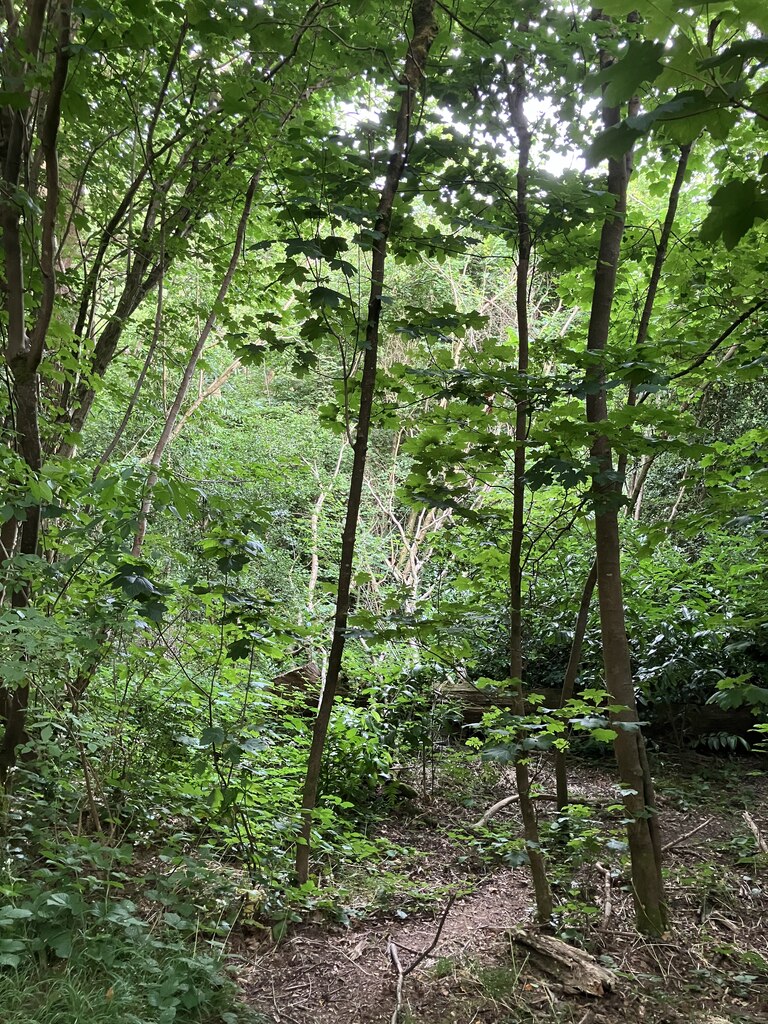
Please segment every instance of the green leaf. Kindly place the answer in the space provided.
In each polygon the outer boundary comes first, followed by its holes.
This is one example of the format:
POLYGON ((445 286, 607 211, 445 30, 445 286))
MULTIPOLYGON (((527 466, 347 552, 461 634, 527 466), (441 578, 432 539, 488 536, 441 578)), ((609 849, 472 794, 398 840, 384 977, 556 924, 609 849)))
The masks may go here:
POLYGON ((52 949, 55 955, 63 959, 67 959, 71 956, 73 947, 73 935, 71 931, 67 930, 58 932, 52 935, 46 936, 47 945, 52 949))
POLYGON ((219 726, 206 727, 201 733, 200 740, 201 744, 206 746, 213 745, 220 746, 224 741, 226 737, 225 730, 219 726))
POLYGON ((716 241, 721 235, 726 249, 732 250, 752 227, 756 219, 768 218, 768 196, 758 192, 758 183, 753 179, 744 180, 734 179, 719 188, 710 201, 711 210, 700 230, 701 239, 706 242, 716 241))
POLYGON ((618 159, 631 149, 637 140, 647 133, 647 129, 633 128, 627 121, 623 121, 609 128, 597 136, 585 152, 585 159, 588 167, 594 167, 606 159, 618 159))
POLYGON ((4 907, 0 909, 0 928, 10 923, 19 920, 32 918, 33 914, 31 910, 25 908, 11 907, 4 907))
POLYGON ((348 297, 333 289, 322 286, 317 286, 311 290, 308 297, 310 305, 314 307, 324 307, 337 308, 344 304, 348 304, 348 297))
POLYGON ((699 62, 698 67, 702 69, 711 69, 734 60, 741 64, 748 60, 754 59, 761 63, 768 62, 768 39, 764 38, 743 40, 728 47, 719 54, 699 62))
POLYGON ((596 740, 600 742, 611 742, 616 739, 617 733, 614 729, 604 728, 598 728, 591 730, 591 736, 596 740))
POLYGON ((664 44, 645 40, 634 40, 629 43, 626 54, 618 61, 600 73, 598 77, 602 83, 607 83, 604 92, 604 100, 610 107, 616 107, 636 94, 640 84, 653 82, 661 73, 663 69, 660 59, 664 52, 664 44))

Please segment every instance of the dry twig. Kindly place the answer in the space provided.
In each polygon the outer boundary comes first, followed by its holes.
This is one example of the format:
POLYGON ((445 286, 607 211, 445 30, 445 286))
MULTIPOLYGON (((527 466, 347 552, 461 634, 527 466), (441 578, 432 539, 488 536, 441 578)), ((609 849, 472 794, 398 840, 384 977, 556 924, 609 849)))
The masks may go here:
POLYGON ((666 852, 671 849, 681 844, 703 829, 714 820, 714 816, 712 816, 700 823, 694 828, 673 840, 665 844, 662 848, 662 852, 666 852))
POLYGON ((397 1024, 402 1006, 402 996, 405 977, 414 971, 418 965, 431 954, 438 942, 451 908, 456 899, 456 894, 451 894, 442 914, 434 937, 429 945, 417 955, 410 965, 404 969, 400 960, 398 948, 390 936, 388 940, 388 954, 397 972, 396 1005, 391 1020, 391 1024, 397 1024))
POLYGON ((388 943, 388 954, 397 972, 396 1003, 391 1020, 391 1024, 397 1024, 402 1004, 403 985, 405 976, 397 947, 390 937, 388 943))
POLYGON ((595 868, 604 876, 604 898, 603 913, 601 927, 605 929, 608 925, 612 912, 612 887, 611 889, 612 875, 611 870, 600 863, 596 861, 595 868))
POLYGON ((744 810, 743 815, 744 819, 748 827, 752 833, 756 841, 757 846, 759 853, 768 854, 768 845, 762 836, 756 823, 748 811, 744 810))

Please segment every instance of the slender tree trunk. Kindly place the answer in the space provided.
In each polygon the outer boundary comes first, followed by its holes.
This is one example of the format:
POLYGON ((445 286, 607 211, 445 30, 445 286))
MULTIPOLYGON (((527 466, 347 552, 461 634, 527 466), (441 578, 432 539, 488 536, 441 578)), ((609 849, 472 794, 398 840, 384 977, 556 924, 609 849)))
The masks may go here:
MULTIPOLYGON (((531 137, 524 109, 526 69, 521 59, 516 62, 514 87, 510 91, 510 112, 518 143, 518 169, 516 179, 516 210, 518 234, 518 255, 516 273, 516 308, 518 343, 518 385, 520 392, 516 406, 513 487, 512 531, 509 556, 510 614, 509 654, 510 658, 510 675, 517 689, 516 713, 521 717, 526 713, 523 680, 522 562, 525 524, 525 489, 526 445, 529 423, 529 404, 525 393, 529 362, 529 327, 528 296, 530 261, 532 245, 528 211, 527 187, 528 183, 531 137)), ((537 916, 541 923, 549 922, 553 911, 552 895, 547 876, 545 859, 541 850, 537 815, 531 792, 527 752, 523 751, 515 758, 515 772, 518 798, 536 898, 537 916)))
MULTIPOLYGON (((573 696, 580 666, 584 641, 594 589, 597 581, 597 563, 593 561, 583 588, 567 665, 563 681, 560 706, 561 710, 573 696)), ((556 750, 554 763, 555 769, 557 808, 562 811, 569 802, 567 764, 566 750, 556 750)))
POLYGON ((199 358, 217 320, 218 310, 228 294, 242 252, 246 229, 252 206, 254 196, 261 174, 260 168, 251 176, 237 229, 235 242, 228 266, 218 290, 216 299, 190 356, 173 402, 167 414, 163 428, 150 460, 150 470, 145 486, 132 553, 134 557, 140 557, 147 529, 148 517, 152 507, 152 493, 159 477, 159 470, 164 454, 173 434, 176 422, 192 381, 199 358))
POLYGON ((204 403, 207 399, 220 393, 225 385, 242 364, 240 358, 235 358, 217 377, 207 388, 203 387, 204 379, 202 369, 200 372, 199 379, 198 396, 185 412, 180 416, 169 441, 173 442, 182 431, 187 423, 204 403))
MULTIPOLYGON (((670 191, 666 213, 656 250, 654 262, 635 342, 635 349, 638 353, 647 340, 652 315, 673 228, 691 149, 691 144, 681 146, 675 175, 670 191)), ((594 560, 584 585, 576 621, 568 663, 564 677, 561 700, 561 709, 572 698, 580 664, 591 603, 597 579, 597 564, 594 560)), ((568 803, 567 759, 565 751, 558 751, 555 756, 556 796, 558 809, 562 810, 568 803)), ((655 457, 651 456, 646 458, 628 496, 630 507, 634 504, 634 517, 638 518, 644 483, 655 457)), ((627 463, 627 453, 621 453, 618 464, 619 487, 623 486, 627 463)), ((637 388, 633 383, 628 390, 627 405, 633 408, 637 403, 637 388)))
POLYGON ((676 498, 667 517, 667 530, 669 530, 670 525, 677 516, 682 505, 687 489, 688 466, 686 465, 683 473, 681 485, 676 498))
POLYGON ((322 510, 329 495, 332 491, 341 470, 347 443, 345 436, 341 441, 337 459, 330 480, 326 486, 321 485, 319 470, 315 469, 315 477, 320 488, 310 518, 311 554, 310 572, 307 590, 307 608, 308 612, 314 612, 314 600, 319 578, 320 562, 320 549, 319 532, 322 510))
POLYGON ((400 82, 401 88, 393 148, 378 205, 375 226, 365 340, 365 350, 360 391, 360 406, 344 528, 342 538, 332 642, 324 686, 313 731, 302 795, 302 816, 295 868, 298 879, 302 884, 308 877, 313 813, 316 806, 324 746, 339 679, 346 637, 356 534, 366 467, 369 431, 375 390, 381 313, 386 257, 394 200, 406 165, 414 105, 420 85, 424 77, 426 60, 437 30, 434 14, 435 0, 414 0, 412 7, 413 34, 408 47, 404 72, 400 82))
POLYGON ((163 315, 164 281, 162 275, 158 285, 158 290, 155 317, 152 337, 140 372, 135 383, 134 388, 123 416, 113 437, 103 453, 93 473, 94 482, 116 449, 131 418, 141 392, 147 374, 151 366, 161 333, 163 315))
MULTIPOLYGON (((594 512, 598 594, 606 687, 614 701, 626 709, 611 716, 617 732, 614 745, 629 823, 627 828, 631 860, 632 881, 637 924, 641 931, 659 935, 667 927, 654 794, 636 707, 628 642, 626 632, 620 561, 619 506, 621 501, 613 480, 613 458, 609 439, 601 426, 608 420, 605 361, 625 219, 630 157, 608 160, 608 192, 614 197, 615 207, 603 224, 596 267, 587 346, 594 359, 589 372, 591 386, 586 399, 587 421, 595 426, 591 451, 594 471, 591 495, 594 512)), ((620 122, 620 110, 603 105, 603 119, 607 128, 620 122)))

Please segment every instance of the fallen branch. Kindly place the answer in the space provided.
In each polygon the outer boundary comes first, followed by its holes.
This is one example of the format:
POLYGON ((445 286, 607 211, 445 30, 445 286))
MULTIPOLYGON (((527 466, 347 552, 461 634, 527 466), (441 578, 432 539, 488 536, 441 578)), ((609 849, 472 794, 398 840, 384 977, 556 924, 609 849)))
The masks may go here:
POLYGON ((600 863, 596 861, 595 866, 598 872, 602 874, 604 878, 604 900, 603 913, 601 925, 603 929, 607 928, 612 912, 612 875, 611 870, 600 863))
POLYGON ((507 806, 517 800, 517 795, 513 795, 502 799, 498 801, 486 810, 479 820, 473 824, 468 826, 469 830, 478 830, 484 827, 490 819, 507 806))
POLYGON ((390 936, 388 942, 388 954, 397 972, 396 1004, 391 1020, 391 1024, 397 1024, 402 1006, 403 987, 405 978, 417 968, 434 950, 439 940, 451 908, 456 900, 456 894, 451 894, 441 916, 435 935, 430 944, 418 954, 409 966, 404 969, 400 960, 398 948, 390 936))
POLYGON ((388 944, 388 954, 397 971, 396 1004, 391 1020, 391 1024, 397 1024, 402 1004, 402 998, 404 979, 404 974, 397 947, 390 937, 388 944))
POLYGON ((756 823, 748 811, 744 810, 743 814, 744 820, 755 838, 759 853, 768 854, 768 845, 762 836, 756 823))
POLYGON ((554 978, 562 987, 565 994, 581 994, 600 997, 616 989, 619 983, 617 975, 603 966, 590 954, 551 936, 533 934, 520 929, 514 929, 508 932, 512 942, 525 948, 530 964, 554 978))
POLYGON ((686 833, 667 843, 662 848, 662 852, 666 852, 671 849, 679 845, 703 829, 715 819, 713 815, 686 833))
POLYGON ((452 894, 449 898, 440 920, 437 930, 431 944, 422 951, 404 972, 406 976, 414 971, 417 966, 432 953, 438 942, 446 921, 448 914, 456 899, 456 894, 452 894))
MULTIPOLYGON (((467 826, 468 830, 475 831, 484 827, 490 819, 510 804, 517 801, 517 795, 503 798, 488 808, 478 821, 467 826)), ((599 809, 603 806, 603 801, 581 798, 572 799, 569 804, 589 806, 599 809)), ((559 802, 557 796, 552 794, 535 794, 530 797, 534 802, 553 803, 559 802)))

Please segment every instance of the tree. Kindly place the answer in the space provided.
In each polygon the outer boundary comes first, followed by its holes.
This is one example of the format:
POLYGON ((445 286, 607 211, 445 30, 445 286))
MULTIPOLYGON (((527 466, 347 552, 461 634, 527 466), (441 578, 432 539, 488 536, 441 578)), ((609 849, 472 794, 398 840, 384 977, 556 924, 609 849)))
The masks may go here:
POLYGON ((406 166, 418 93, 426 71, 427 60, 437 29, 434 13, 434 0, 414 0, 411 11, 413 34, 409 41, 403 74, 399 81, 401 94, 390 157, 374 221, 370 284, 365 331, 365 343, 353 461, 342 540, 331 648, 318 712, 314 725, 302 797, 302 821, 296 859, 296 874, 301 883, 308 878, 312 815, 316 805, 323 750, 340 674, 346 638, 357 526, 365 478, 369 433, 375 389, 387 250, 395 198, 406 166))
MULTIPOLYGON (((661 849, 653 788, 635 701, 629 648, 626 633, 621 575, 618 507, 610 440, 600 427, 608 418, 604 354, 607 346, 626 212, 626 200, 631 158, 628 153, 608 161, 608 191, 615 201, 601 231, 586 350, 597 357, 589 368, 586 402, 587 420, 596 427, 590 454, 595 466, 592 487, 592 499, 594 508, 597 579, 606 688, 622 710, 614 713, 612 721, 616 729, 615 749, 623 790, 624 803, 631 818, 628 829, 637 920, 641 930, 660 935, 667 925, 661 868, 661 849)), ((619 110, 604 99, 603 118, 607 129, 619 124, 619 110)))
MULTIPOLYGON (((11 5, 6 25, 1 67, 3 85, 16 100, 0 110, 0 162, 2 166, 0 209, 2 215, 5 347, 5 365, 11 392, 7 429, 21 458, 29 481, 33 483, 42 466, 42 447, 38 407, 39 371, 56 300, 57 222, 60 192, 59 167, 59 128, 70 59, 72 4, 67 0, 49 6, 44 0, 36 0, 27 7, 25 24, 21 24, 11 5), (28 201, 43 202, 36 245, 39 276, 28 285, 25 272, 27 261, 23 239, 24 216, 28 201), (45 177, 44 185, 35 178, 43 165, 45 177)), ((26 682, 14 688, 0 687, 0 716, 5 726, 0 756, 0 784, 4 784, 16 750, 25 739, 25 718, 30 685, 26 682)), ((32 561, 38 554, 40 527, 40 503, 32 501, 23 517, 12 515, 3 526, 3 542, 6 558, 16 551, 32 561)), ((15 608, 27 608, 31 601, 30 581, 23 580, 10 598, 15 608)))
MULTIPOLYGON (((37 480, 45 457, 70 458, 130 320, 196 240, 215 251, 220 241, 205 222, 222 206, 245 194, 250 214, 262 166, 288 134, 290 146, 303 135, 294 121, 311 105, 316 94, 340 79, 321 59, 318 37, 347 12, 319 2, 305 6, 288 1, 277 10, 258 9, 246 16, 223 3, 211 10, 171 3, 145 21, 132 4, 97 5, 73 21, 71 3, 32 3, 20 17, 9 4, 3 58, 2 156, 3 160, 4 313, 7 332, 5 363, 12 392, 5 433, 21 456, 18 472, 28 495, 3 523, 4 553, 19 573, 12 600, 25 607, 33 600, 31 579, 37 564, 41 504, 49 489, 37 480), (304 43, 312 46, 318 61, 310 74, 294 65, 304 43)), ((0 715, 5 724, 0 769, 6 774, 23 739, 29 688, 27 682, 3 692, 0 715)), ((209 318, 211 326, 222 313, 228 275, 222 293, 209 318)), ((137 381, 135 404, 147 371, 137 381)))

